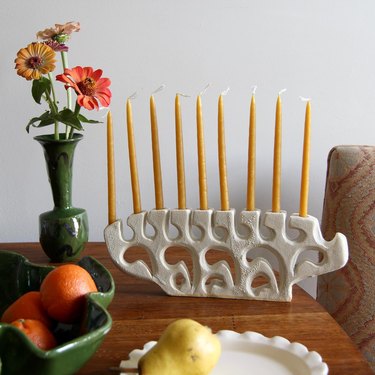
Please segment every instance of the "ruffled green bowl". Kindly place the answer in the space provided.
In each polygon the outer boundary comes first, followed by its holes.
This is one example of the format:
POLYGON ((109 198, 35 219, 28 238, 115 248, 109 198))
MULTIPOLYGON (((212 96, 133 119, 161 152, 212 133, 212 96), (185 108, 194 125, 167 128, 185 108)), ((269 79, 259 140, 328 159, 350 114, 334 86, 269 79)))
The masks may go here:
MULTIPOLYGON (((80 324, 72 325, 57 323, 54 328, 53 332, 59 344, 54 349, 47 351, 40 350, 21 332, 10 324, 0 323, 0 375, 7 375, 25 374, 30 375, 66 375, 73 374, 81 368, 97 350, 105 336, 110 330, 112 323, 111 317, 106 308, 113 299, 115 286, 112 276, 105 267, 92 257, 84 257, 77 263, 88 271, 94 279, 99 292, 88 294, 84 318, 80 324)), ((23 256, 14 252, 0 251, 0 316, 10 304, 22 295, 30 291, 38 290, 43 279, 55 267, 32 264, 23 256)))

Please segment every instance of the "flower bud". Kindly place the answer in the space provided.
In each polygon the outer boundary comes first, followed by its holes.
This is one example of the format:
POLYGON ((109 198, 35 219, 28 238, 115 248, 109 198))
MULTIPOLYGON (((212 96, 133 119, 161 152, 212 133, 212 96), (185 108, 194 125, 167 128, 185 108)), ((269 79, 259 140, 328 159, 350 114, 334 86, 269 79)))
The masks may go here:
POLYGON ((52 38, 59 43, 62 44, 63 44, 69 40, 69 35, 67 34, 59 34, 55 36, 52 38))

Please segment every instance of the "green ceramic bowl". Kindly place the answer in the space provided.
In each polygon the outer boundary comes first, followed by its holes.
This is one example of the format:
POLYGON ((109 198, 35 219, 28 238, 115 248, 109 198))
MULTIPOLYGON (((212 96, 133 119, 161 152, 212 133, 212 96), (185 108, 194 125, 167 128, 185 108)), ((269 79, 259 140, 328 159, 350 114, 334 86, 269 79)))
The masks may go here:
MULTIPOLYGON (((114 283, 111 274, 98 261, 91 257, 84 257, 77 263, 88 271, 94 279, 98 289, 98 293, 91 293, 87 295, 86 313, 82 322, 76 325, 70 325, 57 323, 53 330, 59 344, 56 348, 48 351, 40 350, 22 333, 17 328, 5 323, 0 323, 0 375, 7 375, 25 374, 32 375, 67 375, 76 373, 88 360, 94 354, 111 327, 112 320, 106 308, 112 300, 114 293, 114 283)), ((14 252, 0 251, 0 316, 11 303, 23 294, 29 291, 38 290, 43 279, 55 267, 32 264, 23 256, 14 252)))

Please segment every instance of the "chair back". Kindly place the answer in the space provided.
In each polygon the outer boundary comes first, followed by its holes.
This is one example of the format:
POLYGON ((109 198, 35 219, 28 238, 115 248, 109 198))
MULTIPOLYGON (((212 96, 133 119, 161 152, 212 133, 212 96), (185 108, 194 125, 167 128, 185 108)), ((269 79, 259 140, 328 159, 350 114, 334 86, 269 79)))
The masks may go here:
POLYGON ((337 271, 318 277, 317 299, 331 314, 349 335, 367 359, 375 372, 375 146, 336 146, 329 153, 322 221, 322 233, 326 240, 331 240, 337 231, 346 235, 349 247, 349 261, 345 267, 337 271))

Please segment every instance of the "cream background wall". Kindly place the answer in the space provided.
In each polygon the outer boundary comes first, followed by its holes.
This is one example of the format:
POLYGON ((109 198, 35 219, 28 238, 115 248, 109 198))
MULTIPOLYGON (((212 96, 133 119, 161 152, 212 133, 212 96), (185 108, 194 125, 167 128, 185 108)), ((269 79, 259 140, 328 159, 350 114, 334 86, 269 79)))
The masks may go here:
MULTIPOLYGON (((156 96, 165 200, 166 207, 175 207, 177 203, 174 140, 174 97, 176 92, 191 94, 191 98, 182 98, 182 103, 187 179, 187 200, 190 207, 198 206, 197 165, 195 134, 195 96, 210 82, 210 87, 202 98, 206 137, 209 201, 210 207, 219 208, 216 124, 218 95, 229 86, 231 91, 225 98, 225 114, 228 173, 231 205, 238 210, 244 207, 246 187, 247 135, 251 87, 257 84, 257 207, 267 211, 271 206, 272 156, 275 105, 277 94, 283 87, 288 89, 283 95, 282 208, 290 213, 298 211, 300 171, 305 106, 298 96, 312 97, 312 127, 310 214, 321 219, 327 155, 331 147, 338 144, 374 144, 375 90, 375 2, 347 0, 284 1, 224 0, 148 0, 112 0, 18 1, 2 0, 0 4, 1 42, 0 65, 0 107, 1 111, 0 162, 0 242, 38 241, 38 215, 53 206, 41 148, 32 138, 41 132, 35 128, 28 135, 24 128, 29 119, 43 111, 33 101, 30 94, 30 83, 16 75, 13 62, 17 51, 33 40, 36 32, 57 23, 80 21, 82 29, 71 38, 69 57, 71 67, 78 65, 102 68, 105 76, 111 78, 113 98, 111 105, 115 129, 118 217, 125 218, 132 210, 126 140, 124 107, 127 97, 137 90, 138 96, 133 103, 135 130, 143 209, 154 208, 149 122, 149 95, 163 83, 167 88, 156 96)), ((102 241, 107 215, 105 125, 87 125, 84 139, 78 147, 74 167, 74 205, 86 208, 90 218, 90 241, 102 241)), ((303 285, 314 295, 315 281, 310 281, 303 285)), ((85 114, 97 119, 105 116, 105 111, 85 114)))

